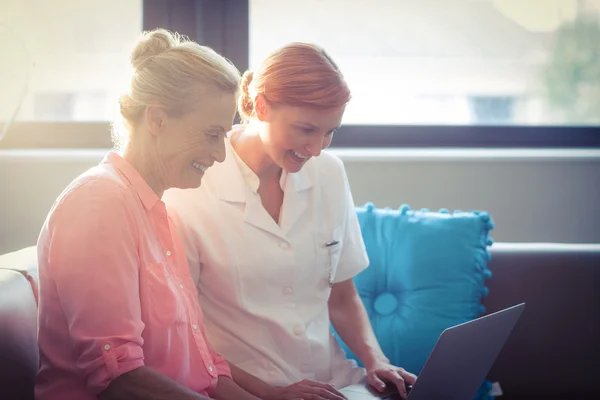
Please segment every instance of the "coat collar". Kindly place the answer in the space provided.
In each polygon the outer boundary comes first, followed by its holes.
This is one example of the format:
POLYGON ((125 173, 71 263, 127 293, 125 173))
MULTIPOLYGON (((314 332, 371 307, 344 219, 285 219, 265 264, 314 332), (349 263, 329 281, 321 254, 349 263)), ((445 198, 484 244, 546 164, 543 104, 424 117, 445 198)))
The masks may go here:
MULTIPOLYGON (((218 166, 219 173, 214 176, 218 189, 218 197, 222 200, 230 202, 246 202, 248 191, 256 193, 258 186, 258 178, 235 152, 228 137, 225 142, 226 150, 226 157, 224 162, 218 166)), ((281 179, 282 188, 286 194, 290 191, 300 192, 312 188, 314 184, 314 171, 313 160, 309 160, 306 164, 299 172, 291 174, 284 172, 281 179)))
POLYGON ((226 157, 224 162, 216 167, 212 180, 216 188, 218 198, 222 201, 233 203, 245 203, 244 221, 284 239, 286 233, 290 231, 296 222, 302 217, 308 206, 308 200, 310 189, 314 186, 315 176, 314 160, 309 160, 299 172, 290 174, 284 172, 281 182, 284 193, 284 199, 280 216, 280 223, 278 224, 268 215, 256 193, 258 186, 258 177, 239 159, 228 138, 226 142, 226 157))
POLYGON ((114 151, 110 151, 105 157, 102 162, 102 164, 111 164, 117 169, 130 184, 137 194, 145 208, 149 211, 152 210, 155 205, 160 202, 160 199, 136 169, 122 157, 114 151))

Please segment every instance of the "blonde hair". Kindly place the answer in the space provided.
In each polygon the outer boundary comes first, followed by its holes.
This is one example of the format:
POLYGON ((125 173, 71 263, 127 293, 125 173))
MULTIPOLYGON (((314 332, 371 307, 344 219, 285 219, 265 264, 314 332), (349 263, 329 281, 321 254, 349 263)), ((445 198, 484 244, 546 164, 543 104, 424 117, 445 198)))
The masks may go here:
POLYGON ((243 74, 241 86, 242 93, 238 100, 238 112, 246 122, 255 117, 254 103, 257 95, 261 93, 270 105, 283 105, 305 107, 321 110, 330 110, 347 104, 351 98, 350 90, 343 76, 338 67, 325 50, 314 44, 296 42, 287 45, 269 54, 257 72, 247 71, 243 74))
MULTIPOLYGON (((119 97, 119 109, 124 127, 130 132, 137 125, 147 106, 157 106, 163 108, 168 115, 178 117, 192 111, 194 104, 201 99, 207 89, 214 88, 237 95, 239 87, 240 73, 233 64, 210 48, 196 43, 181 35, 162 29, 144 32, 129 57, 133 71, 128 91, 119 97)), ((123 134, 118 134, 116 138, 113 131, 113 139, 118 147, 123 144, 123 134)))

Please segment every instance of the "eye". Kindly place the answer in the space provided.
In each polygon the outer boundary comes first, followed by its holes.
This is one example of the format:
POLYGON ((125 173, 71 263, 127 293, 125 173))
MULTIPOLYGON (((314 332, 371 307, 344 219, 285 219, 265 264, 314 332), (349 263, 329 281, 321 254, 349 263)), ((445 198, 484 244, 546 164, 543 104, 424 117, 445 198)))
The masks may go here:
POLYGON ((305 134, 309 134, 314 132, 314 128, 301 126, 298 126, 297 129, 298 129, 305 134))

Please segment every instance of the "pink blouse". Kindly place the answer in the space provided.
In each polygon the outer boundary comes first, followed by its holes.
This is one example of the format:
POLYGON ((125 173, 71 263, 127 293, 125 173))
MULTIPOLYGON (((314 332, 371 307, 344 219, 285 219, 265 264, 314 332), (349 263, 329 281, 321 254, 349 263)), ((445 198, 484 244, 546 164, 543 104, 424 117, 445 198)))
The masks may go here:
POLYGON ((205 337, 202 312, 199 306, 195 286, 190 275, 183 247, 168 215, 164 204, 134 168, 116 153, 110 152, 101 163, 74 180, 59 197, 46 220, 38 241, 39 273, 39 333, 40 367, 36 380, 35 395, 38 400, 93 399, 118 376, 144 365, 150 367, 201 394, 208 395, 215 387, 219 375, 232 376, 228 364, 209 347, 205 337))

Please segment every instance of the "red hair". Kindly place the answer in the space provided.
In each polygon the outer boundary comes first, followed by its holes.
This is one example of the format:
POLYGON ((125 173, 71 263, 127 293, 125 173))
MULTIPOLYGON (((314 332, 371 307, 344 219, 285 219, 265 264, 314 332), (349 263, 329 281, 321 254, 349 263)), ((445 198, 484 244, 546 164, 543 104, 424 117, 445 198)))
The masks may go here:
POLYGON ((257 95, 262 94, 270 105, 284 105, 311 108, 321 110, 328 110, 338 108, 350 102, 351 94, 349 88, 338 67, 328 54, 318 46, 306 43, 291 43, 271 53, 263 62, 261 67, 257 72, 247 71, 242 76, 242 93, 238 102, 238 111, 246 122, 255 116, 254 107, 254 102, 257 95))

